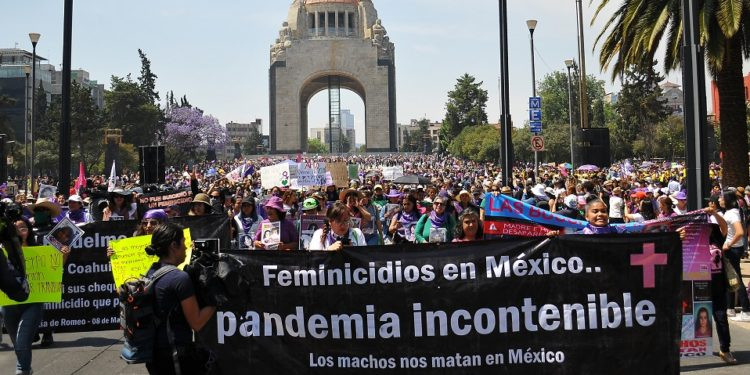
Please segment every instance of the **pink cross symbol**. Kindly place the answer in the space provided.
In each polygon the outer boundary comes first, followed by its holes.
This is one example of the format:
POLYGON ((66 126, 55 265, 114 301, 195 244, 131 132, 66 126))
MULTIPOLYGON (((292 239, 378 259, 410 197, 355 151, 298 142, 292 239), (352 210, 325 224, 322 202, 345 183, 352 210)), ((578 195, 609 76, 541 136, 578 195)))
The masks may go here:
POLYGON ((652 243, 645 243, 643 246, 643 254, 631 254, 631 266, 643 266, 643 284, 644 288, 655 288, 655 265, 665 265, 668 263, 667 258, 668 260, 667 254, 659 253, 655 253, 655 245, 652 243))

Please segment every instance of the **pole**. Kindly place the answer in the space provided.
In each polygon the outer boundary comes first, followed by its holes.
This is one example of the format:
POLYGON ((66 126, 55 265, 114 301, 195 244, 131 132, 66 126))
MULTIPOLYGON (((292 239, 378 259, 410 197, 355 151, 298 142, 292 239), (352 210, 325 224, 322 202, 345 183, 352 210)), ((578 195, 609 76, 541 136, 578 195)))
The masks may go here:
POLYGON ((580 66, 579 87, 580 125, 582 129, 588 128, 588 99, 586 77, 585 47, 584 36, 582 1, 580 0, 576 0, 576 4, 578 20, 577 27, 578 25, 578 49, 580 66))
MULTIPOLYGON (((30 185, 28 189, 33 195, 34 191, 34 179, 35 173, 34 169, 35 161, 35 141, 34 134, 36 118, 36 111, 37 109, 36 100, 36 48, 37 42, 32 42, 33 49, 32 62, 32 100, 31 104, 32 108, 31 115, 31 128, 30 132, 31 144, 30 171, 30 185)), ((27 195, 29 194, 28 190, 27 195)))
POLYGON ((573 106, 572 101, 572 90, 571 83, 572 79, 571 74, 571 66, 567 66, 568 78, 568 83, 569 105, 569 115, 570 137, 570 158, 573 171, 575 167, 574 160, 574 150, 573 129, 573 115, 572 110, 573 106))
POLYGON ((25 95, 24 99, 25 103, 24 120, 24 160, 23 179, 22 184, 28 195, 28 184, 27 180, 28 176, 28 163, 29 157, 28 152, 29 118, 30 117, 29 112, 30 107, 29 104, 29 75, 28 70, 26 74, 25 87, 25 95))
POLYGON ((500 160, 502 167, 503 184, 506 186, 511 186, 514 160, 513 153, 513 148, 511 136, 512 132, 512 121, 510 112, 509 83, 508 50, 507 13, 507 0, 499 0, 500 60, 501 72, 500 76, 501 116, 501 121, 500 128, 501 133, 500 140, 500 160))
POLYGON ((700 45, 699 32, 699 2, 695 0, 682 0, 683 33, 682 62, 684 97, 685 108, 684 117, 686 144, 688 210, 693 211, 702 208, 702 200, 709 193, 708 154, 705 142, 707 135, 706 123, 707 119, 706 110, 704 51, 700 45))
POLYGON ((59 185, 58 189, 67 197, 70 189, 71 162, 71 125, 70 121, 71 103, 71 57, 73 0, 65 0, 64 13, 63 52, 62 87, 62 119, 60 129, 59 180, 59 185))
MULTIPOLYGON (((529 29, 530 31, 531 60, 532 78, 532 98, 537 96, 536 92, 535 71, 534 41, 534 29, 529 29)), ((539 181, 538 160, 538 151, 534 150, 534 182, 539 181)), ((534 133, 537 135, 539 133, 534 133)))

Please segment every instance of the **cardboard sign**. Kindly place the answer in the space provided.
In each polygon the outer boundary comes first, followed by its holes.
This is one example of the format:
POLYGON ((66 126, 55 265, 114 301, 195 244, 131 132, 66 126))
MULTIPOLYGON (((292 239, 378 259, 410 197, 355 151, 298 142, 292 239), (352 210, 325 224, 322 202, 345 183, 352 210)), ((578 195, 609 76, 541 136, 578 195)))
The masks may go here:
POLYGON ((349 178, 349 174, 347 164, 344 162, 336 162, 334 163, 328 163, 326 166, 326 171, 330 172, 332 181, 337 187, 341 187, 348 186, 349 178))

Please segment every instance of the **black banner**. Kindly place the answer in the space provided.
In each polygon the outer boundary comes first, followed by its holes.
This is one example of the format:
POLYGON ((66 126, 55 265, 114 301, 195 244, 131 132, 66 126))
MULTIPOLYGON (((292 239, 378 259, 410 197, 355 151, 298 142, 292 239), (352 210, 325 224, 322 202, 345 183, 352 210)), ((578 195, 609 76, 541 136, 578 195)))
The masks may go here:
POLYGON ((565 236, 554 239, 491 241, 462 244, 347 249, 341 252, 277 252, 259 251, 233 254, 245 265, 238 271, 252 286, 219 308, 214 318, 200 334, 203 342, 217 355, 217 363, 223 374, 268 373, 317 374, 385 373, 434 374, 646 373, 675 374, 679 372, 681 243, 676 233, 617 236, 565 236))
MULTIPOLYGON (((106 251, 109 241, 131 237, 135 231, 138 221, 107 221, 87 224, 81 227, 85 233, 78 241, 74 242, 63 272, 62 303, 45 303, 44 317, 40 325, 42 331, 51 330, 55 332, 80 332, 119 329, 119 304, 110 264, 106 251)), ((170 220, 191 229, 191 238, 224 238, 229 241, 227 218, 221 215, 196 217, 181 217, 170 220)))

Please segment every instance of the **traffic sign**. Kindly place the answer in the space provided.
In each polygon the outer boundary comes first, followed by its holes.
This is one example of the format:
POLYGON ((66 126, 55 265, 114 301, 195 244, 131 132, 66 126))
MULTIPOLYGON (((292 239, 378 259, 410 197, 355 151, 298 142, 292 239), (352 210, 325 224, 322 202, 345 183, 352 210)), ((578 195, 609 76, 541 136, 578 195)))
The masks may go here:
POLYGON ((541 109, 541 97, 530 97, 529 100, 529 109, 541 109))
POLYGON ((540 136, 535 136, 531 138, 531 147, 533 151, 545 151, 544 137, 540 136))
POLYGON ((542 120, 542 111, 539 109, 530 109, 529 114, 530 112, 530 121, 533 122, 541 122, 542 120))
POLYGON ((542 123, 537 121, 538 122, 532 122, 534 121, 530 122, 530 131, 535 134, 543 132, 542 131, 542 123))

